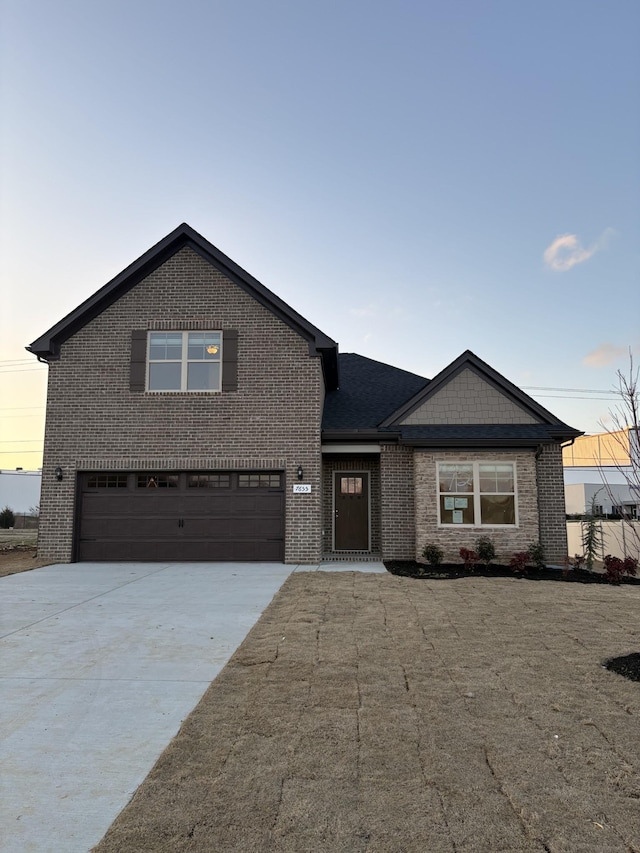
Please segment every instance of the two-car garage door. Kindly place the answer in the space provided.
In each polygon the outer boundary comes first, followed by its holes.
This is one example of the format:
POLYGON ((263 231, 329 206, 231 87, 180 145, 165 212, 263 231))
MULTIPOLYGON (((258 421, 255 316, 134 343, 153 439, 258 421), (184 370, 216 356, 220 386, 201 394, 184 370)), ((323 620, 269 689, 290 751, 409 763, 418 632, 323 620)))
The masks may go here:
POLYGON ((81 561, 187 561, 282 561, 284 557, 284 476, 283 472, 95 472, 80 474, 80 494, 76 558, 81 561))

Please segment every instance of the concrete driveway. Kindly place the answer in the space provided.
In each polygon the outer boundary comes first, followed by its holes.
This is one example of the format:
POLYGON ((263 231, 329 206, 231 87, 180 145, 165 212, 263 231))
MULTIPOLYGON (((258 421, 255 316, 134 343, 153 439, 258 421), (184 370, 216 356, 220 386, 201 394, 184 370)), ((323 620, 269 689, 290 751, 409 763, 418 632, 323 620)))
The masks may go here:
POLYGON ((197 564, 86 563, 50 566, 0 580, 1 635, 0 654, 0 847, 5 853, 86 852, 98 841, 127 802, 167 744, 294 568, 280 564, 197 564))

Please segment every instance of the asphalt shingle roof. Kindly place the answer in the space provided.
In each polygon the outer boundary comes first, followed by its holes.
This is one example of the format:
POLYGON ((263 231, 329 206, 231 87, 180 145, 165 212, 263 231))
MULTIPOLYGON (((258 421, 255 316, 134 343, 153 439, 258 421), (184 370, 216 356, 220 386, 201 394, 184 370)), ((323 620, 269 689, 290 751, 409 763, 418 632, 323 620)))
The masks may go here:
POLYGON ((327 394, 324 407, 323 430, 364 429, 376 429, 381 422, 427 385, 430 380, 404 370, 352 353, 338 355, 339 375, 339 389, 327 394))

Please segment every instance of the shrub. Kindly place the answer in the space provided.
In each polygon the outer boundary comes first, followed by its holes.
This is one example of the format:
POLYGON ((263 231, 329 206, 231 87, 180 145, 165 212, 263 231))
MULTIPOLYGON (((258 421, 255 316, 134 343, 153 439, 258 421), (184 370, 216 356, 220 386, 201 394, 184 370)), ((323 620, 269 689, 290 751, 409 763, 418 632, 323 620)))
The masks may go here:
POLYGON ((479 557, 479 559, 487 565, 496 557, 496 553, 494 544, 490 537, 484 536, 478 539, 476 543, 476 551, 479 557))
POLYGON ((466 570, 473 571, 480 558, 476 551, 461 547, 459 553, 459 555, 463 562, 466 570))
POLYGON ((620 584, 623 575, 636 576, 638 567, 638 561, 631 557, 627 557, 623 560, 617 557, 610 555, 606 555, 604 559, 604 565, 606 580, 613 584, 620 584))
POLYGON ((541 569, 545 567, 545 559, 543 546, 538 542, 532 542, 527 549, 530 556, 530 561, 533 562, 537 569, 541 569))
POLYGON ((0 528, 4 529, 8 529, 13 527, 15 523, 15 515, 13 511, 6 505, 0 512, 0 528))
POLYGON ((582 534, 582 542, 586 563, 587 570, 592 571, 593 564, 603 546, 603 536, 601 523, 597 514, 595 501, 596 497, 595 495, 591 503, 590 512, 586 514, 583 521, 582 534))
POLYGON ((440 547, 434 544, 427 544, 424 548, 422 554, 423 557, 430 565, 435 567, 440 565, 443 561, 444 553, 440 547))
POLYGON ((532 561, 529 551, 521 551, 513 554, 510 560, 509 565, 515 572, 519 572, 523 574, 527 574, 527 564, 532 561))

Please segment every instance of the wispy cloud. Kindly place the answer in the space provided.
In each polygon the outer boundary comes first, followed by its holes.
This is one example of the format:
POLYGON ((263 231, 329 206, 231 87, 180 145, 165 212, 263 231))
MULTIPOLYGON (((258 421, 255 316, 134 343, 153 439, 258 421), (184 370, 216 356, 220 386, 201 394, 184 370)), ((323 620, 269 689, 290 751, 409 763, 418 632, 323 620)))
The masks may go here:
POLYGON ((614 234, 614 229, 607 227, 597 240, 588 248, 583 247, 576 234, 566 234, 558 236, 546 249, 543 256, 545 264, 554 271, 567 271, 576 265, 584 262, 590 258, 598 251, 605 248, 614 234))
POLYGON ((373 304, 368 305, 349 309, 349 315, 360 318, 369 318, 377 316, 379 313, 379 309, 377 305, 373 304))
POLYGON ((611 365, 618 359, 626 354, 628 350, 625 346, 616 346, 609 343, 604 343, 583 358, 583 364, 590 367, 599 367, 611 365))

